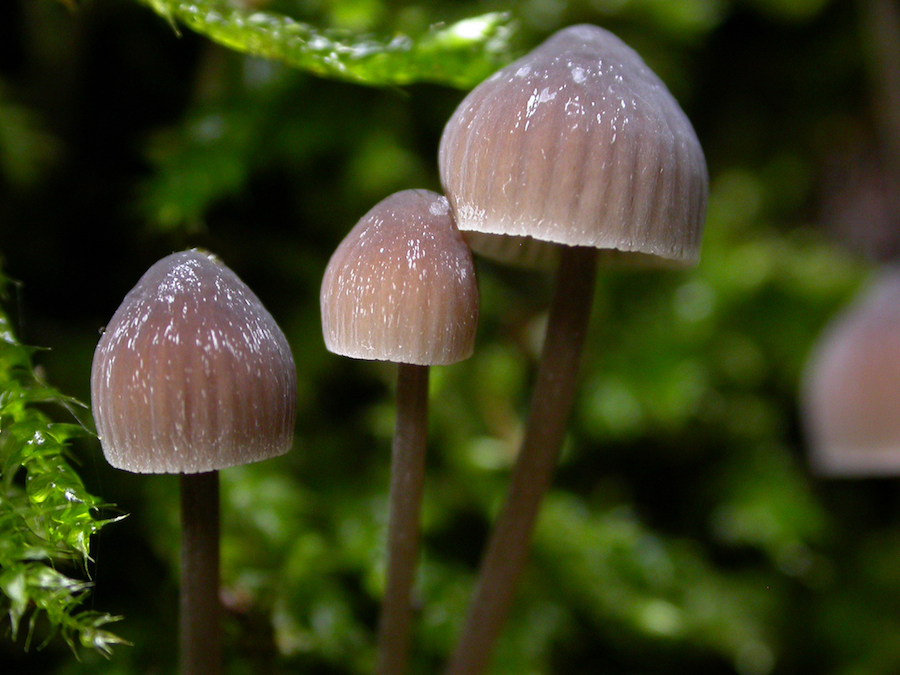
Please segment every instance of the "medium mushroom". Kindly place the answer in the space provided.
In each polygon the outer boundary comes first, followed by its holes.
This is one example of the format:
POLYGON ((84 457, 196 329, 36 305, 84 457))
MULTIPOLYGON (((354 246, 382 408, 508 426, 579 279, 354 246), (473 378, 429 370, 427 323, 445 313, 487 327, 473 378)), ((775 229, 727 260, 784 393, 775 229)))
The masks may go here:
POLYGON ((92 408, 104 455, 113 467, 136 473, 181 473, 182 552, 181 565, 180 672, 184 675, 217 675, 221 670, 219 578, 219 501, 218 470, 282 455, 292 446, 295 415, 296 373, 289 345, 281 330, 253 292, 214 256, 196 249, 169 255, 152 266, 127 295, 109 323, 95 351, 91 376, 92 408))
POLYGON ((506 501, 490 538, 464 631, 447 673, 471 675, 483 671, 510 607, 517 580, 526 562, 529 542, 543 494, 548 486, 563 442, 593 296, 598 249, 623 260, 687 265, 697 261, 709 185, 704 155, 691 124, 661 80, 648 68, 637 53, 608 31, 586 24, 561 30, 524 57, 495 73, 466 96, 447 124, 440 142, 439 161, 442 184, 457 220, 474 250, 504 261, 534 264, 557 263, 556 287, 526 429, 506 501))
POLYGON ((809 447, 811 465, 816 472, 829 477, 867 477, 900 475, 900 338, 900 268, 890 268, 883 271, 853 304, 826 328, 813 351, 806 368, 801 394, 803 419, 809 447))
POLYGON ((388 197, 371 209, 347 235, 328 262, 321 289, 321 306, 324 340, 329 351, 359 359, 398 362, 397 405, 390 484, 387 579, 378 632, 379 674, 400 675, 405 672, 410 638, 411 595, 418 558, 421 502, 425 468, 429 366, 451 364, 468 358, 473 351, 478 311, 478 294, 471 252, 456 227, 446 198, 426 190, 406 190, 388 197))

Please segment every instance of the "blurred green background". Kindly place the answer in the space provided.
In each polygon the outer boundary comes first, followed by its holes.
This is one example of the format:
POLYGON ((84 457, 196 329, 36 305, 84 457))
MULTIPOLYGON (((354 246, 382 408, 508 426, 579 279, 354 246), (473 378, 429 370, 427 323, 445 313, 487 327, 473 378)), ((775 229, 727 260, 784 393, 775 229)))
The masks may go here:
MULTIPOLYGON (((534 0, 522 3, 366 0, 234 0, 239 4, 281 11, 318 26, 389 36, 500 9, 513 13, 512 58, 563 26, 586 21, 609 28, 638 50, 683 104, 705 148, 711 176, 711 198, 701 264, 690 271, 609 270, 601 273, 578 401, 562 465, 540 520, 531 564, 493 665, 492 674, 886 675, 900 673, 900 487, 895 480, 825 482, 809 474, 797 404, 804 362, 822 327, 858 290, 874 267, 899 252, 900 97, 896 3, 889 0, 534 0)), ((332 250, 368 208, 397 189, 439 189, 435 153, 440 132, 465 91, 432 84, 377 88, 324 79, 227 50, 182 27, 179 32, 135 0, 3 0, 0 4, 0 253, 3 273, 15 281, 3 303, 22 341, 48 348, 34 355, 43 377, 66 394, 88 401, 90 362, 100 330, 145 269, 171 251, 199 245, 214 251, 253 288, 282 326, 293 348, 300 382, 296 448, 283 458, 223 472, 223 566, 227 673, 341 675, 371 672, 382 579, 394 372, 388 364, 351 361, 325 352, 318 317, 318 283, 332 250)), ((438 673, 460 625, 490 521, 502 499, 521 429, 550 290, 548 277, 479 262, 482 310, 476 354, 464 364, 433 369, 431 434, 413 672, 438 673)), ((94 439, 73 446, 73 459, 90 491, 130 514, 93 541, 91 608, 125 617, 111 628, 134 645, 117 647, 109 661, 87 650, 77 659, 60 639, 28 652, 8 638, 0 642, 1 672, 116 675, 174 673, 177 597, 177 478, 128 474, 108 468, 94 439)))

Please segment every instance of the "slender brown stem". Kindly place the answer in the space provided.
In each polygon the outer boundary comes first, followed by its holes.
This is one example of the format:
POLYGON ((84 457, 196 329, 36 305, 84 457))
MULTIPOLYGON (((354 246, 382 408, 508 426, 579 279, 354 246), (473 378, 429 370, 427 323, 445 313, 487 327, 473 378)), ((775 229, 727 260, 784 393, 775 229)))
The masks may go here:
POLYGON ((379 675, 402 675, 406 672, 410 641, 412 605, 411 598, 419 552, 421 502, 424 483, 428 401, 428 366, 399 364, 397 392, 397 410, 392 455, 388 536, 388 558, 386 590, 379 623, 378 648, 379 657, 378 670, 379 675))
POLYGON ((507 498, 489 541, 464 630, 447 670, 447 675, 479 675, 487 667, 493 647, 509 614, 517 583, 527 560, 531 536, 542 499, 551 481, 562 445, 574 398, 578 368, 591 308, 595 283, 597 254, 593 248, 571 247, 563 251, 540 364, 524 439, 515 465, 507 498))
POLYGON ((219 479, 217 471, 181 475, 182 534, 180 610, 180 675, 219 675, 221 671, 221 613, 219 597, 219 479))

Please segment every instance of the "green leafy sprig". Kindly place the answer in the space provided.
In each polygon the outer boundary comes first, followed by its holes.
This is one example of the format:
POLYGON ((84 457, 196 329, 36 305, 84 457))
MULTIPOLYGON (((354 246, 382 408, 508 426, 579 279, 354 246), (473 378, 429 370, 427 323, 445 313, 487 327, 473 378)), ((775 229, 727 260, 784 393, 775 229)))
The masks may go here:
POLYGON ((90 539, 102 526, 119 518, 103 519, 97 516, 104 504, 88 492, 66 457, 68 439, 87 433, 79 424, 54 423, 36 406, 49 403, 69 407, 82 405, 42 383, 35 374, 31 364, 31 350, 18 342, 4 313, 0 310, 0 607, 8 613, 12 638, 17 639, 23 626, 27 625, 26 648, 30 645, 37 621, 44 616, 50 628, 47 639, 59 633, 76 652, 79 645, 109 656, 113 646, 125 642, 103 627, 119 617, 80 608, 92 582, 67 576, 59 568, 80 566, 86 573, 90 555, 90 539))
POLYGON ((324 31, 279 13, 238 8, 223 0, 141 0, 174 25, 178 22, 231 49, 260 57, 281 61, 289 66, 322 76, 375 86, 398 86, 418 82, 438 83, 465 89, 470 88, 492 73, 508 57, 511 20, 507 13, 495 12, 465 19, 449 25, 437 24, 418 37, 398 35, 388 39, 376 39, 343 31, 324 31))

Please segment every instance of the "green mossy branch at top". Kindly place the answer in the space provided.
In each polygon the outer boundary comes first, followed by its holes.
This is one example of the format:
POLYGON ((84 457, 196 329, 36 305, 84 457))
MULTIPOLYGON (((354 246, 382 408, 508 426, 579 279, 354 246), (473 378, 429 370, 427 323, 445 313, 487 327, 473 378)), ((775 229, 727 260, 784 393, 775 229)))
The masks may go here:
POLYGON ((37 408, 37 404, 81 405, 40 382, 33 372, 30 350, 17 341, 5 315, 0 310, 0 608, 8 613, 12 639, 17 640, 24 623, 27 628, 24 646, 29 647, 38 621, 49 623, 48 639, 58 632, 75 651, 80 645, 109 656, 113 646, 125 641, 103 628, 118 618, 103 613, 79 609, 92 582, 68 577, 59 570, 67 566, 86 568, 90 554, 90 537, 112 519, 99 519, 97 514, 104 505, 87 491, 66 458, 66 442, 72 437, 86 433, 79 425, 53 422, 37 408))
POLYGON ((400 35, 381 40, 342 31, 323 31, 282 14, 237 8, 225 0, 141 0, 174 25, 178 22, 231 49, 260 57, 281 61, 289 66, 323 76, 376 86, 397 86, 420 82, 443 84, 465 89, 472 87, 490 74, 509 57, 509 38, 512 32, 510 16, 500 11, 462 20, 449 25, 438 24, 416 38, 400 35))

